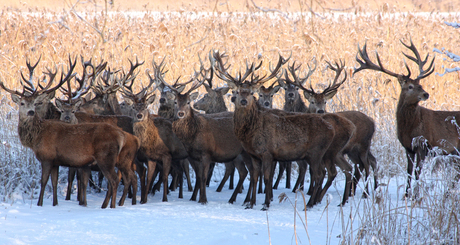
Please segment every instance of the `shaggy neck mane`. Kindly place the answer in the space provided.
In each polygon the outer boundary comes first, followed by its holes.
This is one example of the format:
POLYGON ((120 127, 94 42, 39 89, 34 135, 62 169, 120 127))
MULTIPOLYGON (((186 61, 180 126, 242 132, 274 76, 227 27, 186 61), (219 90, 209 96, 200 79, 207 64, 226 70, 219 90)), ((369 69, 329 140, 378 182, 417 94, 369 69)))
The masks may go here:
POLYGON ((160 106, 158 110, 158 115, 164 118, 171 120, 176 119, 175 116, 175 109, 170 107, 171 106, 165 105, 161 105, 160 103, 160 106))
POLYGON ((421 108, 417 103, 413 104, 409 104, 405 103, 403 99, 400 97, 398 104, 396 113, 397 125, 398 138, 401 140, 402 134, 401 134, 404 129, 414 129, 420 122, 421 116, 420 118, 421 108))
POLYGON ((283 108, 285 111, 292 112, 307 112, 308 109, 304 102, 299 98, 295 100, 286 100, 285 104, 283 108))
POLYGON ((189 114, 187 117, 179 119, 173 122, 173 130, 176 135, 177 136, 184 142, 192 142, 195 138, 195 136, 199 131, 201 127, 198 116, 196 116, 194 110, 190 109, 189 114))
POLYGON ((254 101, 251 106, 241 107, 235 109, 234 116, 234 131, 237 138, 243 141, 247 138, 251 138, 255 131, 256 130, 260 115, 260 105, 254 101))
POLYGON ((43 120, 42 120, 37 116, 33 116, 35 117, 28 117, 25 119, 20 119, 18 125, 18 132, 20 140, 23 146, 30 147, 28 148, 33 148, 33 146, 37 145, 38 142, 37 142, 40 137, 36 137, 41 134, 43 127, 43 120))

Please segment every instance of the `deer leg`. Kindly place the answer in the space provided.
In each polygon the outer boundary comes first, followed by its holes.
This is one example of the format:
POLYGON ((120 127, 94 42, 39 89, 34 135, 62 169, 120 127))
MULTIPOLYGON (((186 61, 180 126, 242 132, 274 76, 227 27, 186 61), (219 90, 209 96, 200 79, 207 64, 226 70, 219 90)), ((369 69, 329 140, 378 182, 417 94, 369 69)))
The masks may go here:
POLYGON ((141 204, 147 203, 148 195, 149 191, 148 191, 153 184, 154 179, 154 175, 157 163, 154 161, 148 160, 147 165, 147 182, 145 188, 145 192, 144 190, 143 194, 141 190, 141 204))
POLYGON ((224 163, 225 165, 225 172, 224 176, 219 185, 216 191, 217 192, 221 192, 223 188, 224 185, 230 176, 230 172, 234 169, 234 165, 233 161, 224 163))
POLYGON ((71 199, 72 187, 76 172, 76 169, 72 167, 69 167, 68 172, 68 183, 66 196, 65 200, 69 200, 71 199))
POLYGON ((168 178, 171 167, 171 157, 170 155, 168 156, 164 156, 162 160, 163 166, 163 174, 162 178, 163 186, 163 197, 162 201, 165 202, 167 202, 168 186, 168 178))
POLYGON ((103 173, 100 171, 98 171, 98 187, 96 192, 99 193, 101 192, 103 179, 104 177, 103 173))
MULTIPOLYGON (((229 201, 229 203, 233 204, 238 194, 242 188, 244 180, 246 177, 248 172, 246 168, 241 155, 240 155, 235 159, 233 160, 233 164, 238 170, 239 176, 239 180, 235 189, 234 190, 232 195, 229 201)), ((232 168, 234 169, 233 165, 232 168)))
POLYGON ((195 186, 190 200, 192 201, 196 201, 197 193, 198 195, 198 190, 200 189, 201 175, 202 171, 201 169, 202 167, 200 163, 194 160, 189 159, 190 164, 191 164, 196 176, 195 181, 195 186))
POLYGON ((87 195, 86 191, 88 182, 89 181, 89 177, 91 174, 91 170, 89 166, 87 166, 82 168, 77 171, 77 176, 79 171, 80 173, 80 177, 78 191, 79 195, 79 205, 83 206, 87 206, 87 198, 86 200, 87 195))
POLYGON ((207 173, 208 178, 206 180, 206 186, 209 187, 209 186, 213 172, 216 163, 214 162, 212 162, 209 167, 209 169, 207 173))
POLYGON ((287 165, 285 166, 286 176, 286 184, 285 188, 288 189, 292 188, 291 187, 291 183, 290 185, 291 179, 291 174, 292 166, 292 162, 289 161, 284 163, 287 165))
POLYGON ((179 172, 179 190, 179 194, 178 198, 182 199, 183 197, 183 188, 184 180, 183 175, 184 171, 183 166, 183 161, 181 160, 178 162, 173 162, 178 166, 179 172))
MULTIPOLYGON (((347 154, 349 158, 354 164, 354 171, 352 183, 350 186, 350 196, 354 196, 356 191, 357 185, 358 184, 361 177, 361 172, 363 171, 364 163, 362 160, 361 156, 358 156, 359 153, 352 151, 347 154)), ((363 195, 365 195, 364 193, 367 191, 365 191, 364 190, 363 195)), ((366 178, 367 180, 367 175, 366 178)))
POLYGON ((378 173, 377 168, 377 163, 376 159, 370 151, 368 151, 368 161, 370 166, 371 166, 374 173, 374 191, 378 186, 378 181, 377 177, 378 173))
MULTIPOLYGON (((306 172, 307 166, 307 162, 302 160, 303 161, 297 161, 298 167, 299 172, 298 177, 292 191, 293 192, 295 193, 298 189, 303 190, 304 188, 304 180, 306 172)), ((307 193, 310 195, 311 195, 311 193, 307 193)))
POLYGON ((200 194, 199 203, 204 204, 208 203, 207 202, 206 189, 206 181, 208 177, 208 173, 210 166, 211 162, 208 156, 204 156, 202 159, 202 176, 200 188, 200 194))
POLYGON ((251 196, 253 188, 254 182, 253 184, 254 172, 252 158, 250 155, 245 152, 242 153, 242 154, 244 161, 244 163, 246 167, 249 172, 250 177, 250 181, 246 197, 243 203, 243 205, 244 205, 248 206, 251 200, 251 196))
MULTIPOLYGON (((230 174, 229 179, 230 177, 229 186, 229 190, 233 190, 234 188, 234 182, 235 168, 234 163, 231 167, 230 174)), ((240 192, 238 193, 241 193, 241 189, 240 192)))
POLYGON ((409 197, 409 191, 411 188, 411 180, 413 169, 413 161, 415 157, 415 154, 406 150, 406 155, 408 164, 407 165, 407 171, 408 177, 407 184, 406 188, 405 197, 409 197))
POLYGON ((277 178, 273 187, 273 189, 278 189, 278 186, 280 181, 282 177, 286 166, 286 162, 278 162, 279 169, 279 173, 277 178))
POLYGON ((189 166, 189 160, 187 159, 183 159, 182 161, 181 159, 181 164, 184 171, 185 176, 187 181, 188 189, 189 192, 193 191, 193 190, 190 177, 189 166))
POLYGON ((261 167, 258 174, 259 179, 258 192, 256 193, 260 194, 264 193, 263 186, 263 181, 264 177, 263 174, 265 174, 261 171, 263 171, 261 167))
POLYGON ((257 185, 258 180, 260 176, 261 168, 261 162, 260 160, 253 157, 251 157, 252 159, 253 173, 252 176, 252 184, 251 197, 250 204, 246 207, 252 209, 253 207, 256 203, 257 185))
POLYGON ((53 192, 53 206, 59 205, 58 204, 57 193, 57 184, 58 176, 59 166, 53 166, 51 170, 51 177, 53 192))
POLYGON ((264 176, 265 190, 265 201, 262 210, 268 210, 270 203, 272 199, 272 186, 274 169, 273 165, 276 163, 270 155, 264 155, 263 157, 262 164, 264 176))

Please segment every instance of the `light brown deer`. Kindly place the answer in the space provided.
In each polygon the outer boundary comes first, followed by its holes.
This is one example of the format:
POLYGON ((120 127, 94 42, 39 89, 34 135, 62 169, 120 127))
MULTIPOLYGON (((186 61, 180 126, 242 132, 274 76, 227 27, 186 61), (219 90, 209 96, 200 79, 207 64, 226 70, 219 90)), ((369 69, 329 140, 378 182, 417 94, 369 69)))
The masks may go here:
POLYGON ((406 151, 407 161, 407 171, 408 177, 406 191, 405 195, 409 197, 411 188, 411 179, 415 164, 415 177, 418 181, 421 168, 420 162, 425 159, 428 150, 438 146, 446 154, 458 154, 458 149, 460 146, 460 139, 458 131, 458 124, 460 116, 460 111, 436 111, 428 109, 419 105, 419 101, 424 101, 428 99, 429 95, 423 88, 419 82, 434 72, 434 56, 426 69, 424 67, 428 61, 429 55, 428 53, 423 61, 421 56, 411 40, 410 46, 401 41, 404 46, 413 52, 414 56, 403 53, 408 59, 413 61, 418 65, 419 73, 415 79, 411 78, 411 72, 406 62, 407 75, 393 72, 386 69, 383 65, 377 52, 376 55, 378 64, 373 63, 370 59, 367 52, 367 44, 361 50, 358 45, 358 52, 356 59, 360 66, 354 70, 354 73, 364 70, 372 70, 379 71, 396 78, 401 86, 401 90, 396 112, 396 119, 398 140, 406 151))
MULTIPOLYGON (((357 184, 361 176, 361 172, 365 171, 365 188, 362 196, 366 198, 369 192, 367 179, 370 172, 370 166, 374 171, 374 188, 377 188, 378 182, 377 183, 376 160, 370 150, 371 143, 375 128, 374 121, 369 117, 358 111, 345 111, 341 112, 336 112, 335 114, 345 117, 353 123, 360 131, 354 134, 344 151, 344 152, 355 165, 355 168, 351 195, 354 194, 357 184)), ((344 77, 339 83, 339 78, 345 67, 344 63, 340 60, 340 66, 336 61, 335 66, 327 62, 329 68, 336 73, 333 83, 331 84, 325 89, 321 93, 317 92, 310 86, 310 90, 303 86, 308 78, 302 78, 298 76, 297 72, 301 66, 296 67, 293 65, 288 68, 289 72, 294 80, 290 79, 286 72, 285 79, 290 84, 297 86, 303 90, 305 98, 309 101, 308 113, 317 113, 321 114, 326 112, 326 105, 327 101, 333 98, 337 92, 338 88, 345 82, 347 77, 346 72, 344 77)))
MULTIPOLYGON (((217 62, 218 76, 229 84, 232 89, 236 90, 234 121, 234 131, 246 151, 252 156, 254 170, 256 174, 261 166, 263 168, 266 190, 265 200, 263 209, 267 209, 273 196, 272 191, 273 165, 275 161, 292 161, 303 159, 310 163, 314 173, 322 173, 321 169, 326 165, 330 176, 324 188, 322 188, 322 180, 319 175, 313 175, 312 179, 314 188, 310 199, 307 204, 308 208, 321 201, 337 172, 335 168, 336 164, 343 169, 347 178, 346 183, 347 188, 351 182, 350 166, 343 157, 341 151, 355 131, 354 125, 346 119, 332 114, 325 115, 307 114, 294 114, 289 116, 287 112, 266 109, 257 104, 253 93, 265 82, 276 77, 282 65, 289 61, 280 55, 278 63, 268 76, 259 77, 253 73, 261 65, 247 67, 246 72, 243 76, 234 77, 229 74, 218 53, 213 54, 217 62), (245 80, 251 76, 249 80, 245 80)), ((255 184, 252 191, 251 205, 255 205, 255 184)), ((342 205, 346 202, 348 195, 348 188, 345 189, 342 205)), ((252 183, 257 183, 257 176, 251 176, 252 183)))
MULTIPOLYGON (((53 82, 57 72, 48 71, 46 74, 49 79, 48 84, 40 91, 31 91, 26 87, 22 93, 6 88, 1 80, 0 87, 10 93, 13 101, 19 105, 19 114, 18 133, 22 144, 33 150, 37 159, 41 162, 42 168, 41 186, 39 198, 37 205, 42 207, 45 187, 51 173, 53 192, 53 205, 57 205, 57 179, 59 166, 82 167, 97 163, 109 182, 109 189, 101 208, 106 208, 111 198, 111 208, 115 208, 117 179, 114 167, 125 173, 129 173, 127 168, 131 168, 132 162, 139 145, 138 139, 108 124, 91 124, 73 125, 53 120, 42 120, 35 110, 35 104, 43 103, 49 100, 49 93, 54 93, 55 90, 72 77, 72 73, 76 63, 70 61, 70 68, 64 79, 64 73, 56 87, 49 88, 53 82), (31 95, 39 94, 32 97, 31 95)), ((27 82, 33 89, 32 78, 27 82)), ((126 179, 130 180, 132 176, 127 175, 126 179)))
MULTIPOLYGON (((61 88, 66 96, 67 94, 67 102, 59 99, 55 99, 56 106, 61 113, 61 117, 60 120, 71 124, 84 123, 107 123, 117 127, 128 133, 133 134, 133 120, 131 117, 119 115, 95 115, 78 111, 83 101, 79 98, 88 92, 91 85, 94 80, 102 70, 97 71, 91 63, 91 61, 85 62, 81 61, 84 65, 84 70, 82 78, 75 77, 79 85, 75 91, 72 92, 70 82, 72 80, 67 81, 68 87, 67 89, 61 88), (88 75, 86 72, 86 67, 92 67, 93 69, 92 73, 88 75)), ((76 173, 77 173, 78 187, 78 195, 77 199, 81 200, 81 195, 86 189, 86 184, 89 176, 91 177, 89 168, 83 169, 69 168, 67 193, 66 196, 66 200, 70 200, 72 183, 76 173)), ((123 193, 118 204, 119 206, 123 206, 129 187, 132 183, 126 183, 123 193)), ((100 172, 99 179, 99 187, 102 185, 102 172, 98 169, 97 165, 91 167, 91 170, 100 172)), ((142 166, 138 163, 135 169, 142 172, 142 166)), ((135 196, 132 200, 132 205, 136 204, 136 199, 135 196)), ((131 180, 137 182, 137 178, 131 180)))

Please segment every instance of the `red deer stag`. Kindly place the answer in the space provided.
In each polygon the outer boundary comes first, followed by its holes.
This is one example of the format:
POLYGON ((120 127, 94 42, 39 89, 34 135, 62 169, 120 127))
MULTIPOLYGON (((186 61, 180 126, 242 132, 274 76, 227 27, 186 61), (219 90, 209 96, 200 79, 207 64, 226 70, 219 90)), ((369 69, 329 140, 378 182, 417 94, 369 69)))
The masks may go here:
MULTIPOLYGON (((128 133, 133 134, 133 119, 127 116, 115 115, 95 115, 82 112, 78 112, 79 108, 83 102, 79 97, 82 96, 88 92, 92 82, 88 83, 89 78, 93 81, 98 75, 98 71, 92 66, 91 61, 84 62, 84 69, 89 66, 93 68, 93 72, 89 75, 84 71, 82 78, 76 78, 79 85, 78 89, 75 91, 71 91, 70 80, 66 83, 68 84, 68 89, 61 88, 63 92, 68 98, 67 102, 57 99, 55 102, 57 107, 61 113, 61 121, 73 124, 82 123, 106 123, 118 127, 128 133)), ((69 168, 68 185, 66 200, 70 200, 72 183, 76 172, 77 174, 78 178, 78 195, 77 199, 80 200, 81 192, 85 193, 87 180, 91 176, 88 168, 84 169, 69 168)), ((130 183, 127 183, 124 188, 123 194, 118 204, 119 206, 123 206, 128 190, 130 183)), ((99 187, 102 185, 102 173, 95 164, 91 170, 97 171, 100 173, 99 180, 99 187)), ((136 204, 136 198, 132 198, 132 205, 136 204)), ((137 168, 133 166, 136 170, 141 171, 139 163, 137 168)), ((137 178, 131 180, 137 182, 137 178)))
MULTIPOLYGON (((363 193, 363 197, 367 197, 368 193, 368 184, 367 180, 370 166, 372 166, 375 173, 374 176, 374 188, 376 188, 378 183, 377 184, 376 162, 375 158, 370 151, 371 142, 375 129, 374 121, 369 117, 362 113, 357 111, 346 111, 342 112, 336 112, 335 114, 346 118, 352 122, 359 130, 359 132, 355 133, 343 151, 355 165, 355 169, 351 194, 354 194, 357 183, 361 176, 361 172, 365 169, 366 177, 365 189, 363 193)), ((308 78, 301 78, 295 73, 299 70, 300 66, 296 67, 293 65, 288 69, 294 80, 290 79, 287 73, 284 80, 300 88, 304 91, 304 95, 310 104, 308 108, 310 113, 317 113, 321 114, 326 112, 326 102, 332 98, 337 92, 337 90, 346 80, 347 76, 346 71, 344 78, 339 82, 339 78, 344 68, 344 64, 341 60, 340 65, 337 62, 335 67, 327 61, 328 67, 336 73, 333 83, 330 85, 321 93, 315 92, 313 88, 308 89, 303 86, 308 78)))
MULTIPOLYGON (((160 77, 158 77, 166 86, 170 86, 174 93, 178 108, 177 114, 178 118, 173 124, 173 129, 175 133, 183 143, 188 153, 190 162, 196 173, 196 184, 192 195, 191 200, 195 202, 199 189, 200 193, 199 202, 203 204, 207 203, 206 190, 206 182, 209 169, 211 162, 228 162, 233 160, 243 153, 243 157, 246 156, 245 163, 247 163, 249 156, 244 155, 242 146, 236 137, 233 131, 233 113, 227 112, 204 115, 197 112, 192 109, 190 102, 197 98, 198 92, 191 93, 196 89, 206 80, 212 79, 213 70, 211 64, 211 68, 207 70, 201 65, 199 75, 204 78, 198 83, 193 84, 187 92, 181 93, 169 85, 160 77)), ((228 203, 233 203, 236 199, 239 190, 241 190, 247 172, 243 166, 239 172, 240 176, 239 181, 228 203)), ((192 78, 189 83, 193 81, 192 78)))
POLYGON ((411 180, 415 161, 415 177, 418 181, 421 168, 420 162, 425 159, 428 150, 434 147, 439 147, 446 154, 458 154, 458 149, 460 146, 460 139, 458 131, 458 118, 460 118, 460 111, 436 111, 428 109, 419 105, 419 101, 424 101, 428 99, 429 95, 422 87, 420 81, 434 72, 434 56, 426 69, 424 67, 428 61, 429 55, 428 53, 423 61, 419 53, 411 40, 410 46, 401 41, 404 46, 413 52, 415 57, 408 55, 403 52, 404 56, 413 61, 418 65, 419 73, 415 79, 411 79, 411 72, 406 62, 407 75, 395 73, 384 68, 377 52, 376 55, 378 64, 373 63, 370 59, 367 52, 367 45, 360 49, 358 44, 358 52, 356 59, 360 66, 354 70, 354 73, 368 69, 382 72, 393 77, 397 78, 401 88, 396 114, 397 133, 399 141, 406 151, 407 161, 407 170, 408 178, 405 196, 409 196, 409 190, 411 190, 411 180), (422 137, 425 142, 419 145, 422 137))
MULTIPOLYGON (((1 80, 0 87, 10 93, 13 101, 19 105, 19 114, 18 133, 22 144, 34 151, 36 158, 40 161, 42 166, 41 189, 37 205, 42 207, 45 187, 51 173, 53 192, 53 205, 57 205, 57 179, 59 166, 83 167, 96 162, 108 180, 109 184, 109 189, 101 208, 106 208, 111 198, 111 208, 115 208, 117 181, 118 179, 115 172, 115 166, 123 172, 130 173, 127 169, 131 167, 134 157, 139 145, 138 139, 108 124, 91 124, 73 125, 53 120, 43 120, 35 110, 35 104, 43 103, 48 101, 48 94, 54 91, 74 75, 72 74, 76 61, 72 64, 70 59, 70 68, 66 76, 62 73, 59 85, 49 89, 57 73, 49 70, 46 74, 50 80, 43 90, 32 92, 27 88, 20 92, 6 88, 1 80), (40 93, 32 98, 31 94, 40 93)), ((33 89, 32 78, 27 82, 33 89)))
MULTIPOLYGON (((337 172, 335 166, 337 165, 343 169, 347 178, 346 183, 347 188, 351 182, 350 167, 343 157, 341 151, 355 131, 354 125, 346 119, 332 114, 324 116, 312 114, 296 114, 288 115, 284 112, 266 109, 257 104, 253 95, 263 83, 277 76, 282 65, 289 61, 280 55, 278 63, 269 76, 259 77, 253 73, 260 65, 255 68, 253 63, 247 70, 244 76, 239 76, 235 78, 228 73, 217 51, 214 56, 217 61, 218 76, 229 84, 232 89, 236 90, 234 121, 234 131, 244 148, 252 157, 254 172, 258 173, 260 166, 263 170, 266 189, 265 201, 263 209, 268 209, 272 197, 273 161, 292 161, 303 159, 310 163, 314 173, 322 173, 321 169, 326 165, 330 176, 324 188, 322 188, 322 180, 319 175, 312 176, 314 189, 307 206, 311 207, 320 201, 337 172), (245 80, 250 76, 250 80, 245 80)), ((251 205, 255 205, 255 184, 252 191, 251 205)), ((346 202, 348 195, 346 187, 342 203, 342 206, 346 202)), ((252 176, 252 183, 256 183, 258 176, 252 176)))
MULTIPOLYGON (((138 154, 138 158, 143 162, 147 162, 148 169, 147 178, 147 182, 145 186, 141 191, 142 195, 141 199, 141 203, 147 203, 148 190, 152 184, 157 161, 162 164, 162 170, 161 181, 163 184, 163 201, 167 201, 168 187, 168 177, 172 165, 179 167, 179 161, 184 159, 188 156, 184 147, 172 130, 172 122, 169 120, 150 113, 148 107, 155 99, 154 88, 149 92, 147 92, 150 86, 154 83, 155 79, 150 77, 150 84, 140 92, 136 94, 130 90, 123 88, 123 95, 126 102, 132 105, 132 109, 136 115, 134 119, 134 134, 139 137, 141 144, 138 154)), ((180 184, 179 198, 182 198, 183 194, 181 177, 179 178, 180 184)))

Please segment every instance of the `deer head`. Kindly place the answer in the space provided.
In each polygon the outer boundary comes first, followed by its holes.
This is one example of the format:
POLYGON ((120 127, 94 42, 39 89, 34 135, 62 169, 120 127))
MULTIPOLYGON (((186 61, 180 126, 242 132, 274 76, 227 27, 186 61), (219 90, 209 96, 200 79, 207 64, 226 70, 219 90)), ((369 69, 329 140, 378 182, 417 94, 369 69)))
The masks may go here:
POLYGON ((245 74, 241 77, 241 72, 235 76, 230 75, 227 70, 230 66, 224 67, 227 65, 223 63, 221 56, 218 51, 213 54, 214 59, 216 62, 217 76, 228 84, 231 89, 234 90, 234 94, 235 100, 231 102, 234 102, 237 108, 250 106, 256 103, 255 98, 253 95, 254 93, 259 91, 260 87, 266 82, 278 76, 278 75, 283 64, 284 64, 291 58, 284 59, 280 54, 278 62, 274 69, 270 68, 271 74, 267 76, 266 74, 262 77, 253 73, 257 70, 261 68, 262 62, 257 65, 253 63, 249 66, 246 62, 246 70, 245 74))
POLYGON ((342 81, 338 82, 339 77, 344 69, 345 65, 341 60, 340 65, 336 62, 335 67, 327 61, 328 68, 336 72, 336 75, 332 84, 328 84, 330 85, 320 93, 315 91, 310 85, 310 89, 305 88, 303 84, 309 78, 316 68, 312 70, 310 67, 306 77, 302 78, 299 78, 296 72, 300 66, 294 69, 294 65, 288 69, 294 80, 291 80, 287 74, 285 80, 287 83, 292 84, 301 88, 304 92, 304 96, 309 102, 309 113, 326 113, 326 105, 327 101, 333 98, 337 92, 337 89, 346 81, 347 75, 345 70, 345 75, 342 81))
POLYGON ((273 98, 274 94, 276 94, 279 90, 282 87, 279 85, 274 85, 278 82, 276 81, 275 81, 268 87, 266 89, 264 85, 263 85, 259 88, 258 93, 259 97, 258 101, 259 105, 263 106, 267 108, 272 108, 273 98))
POLYGON ((37 87, 34 86, 33 81, 34 71, 40 60, 40 58, 33 67, 28 60, 26 62, 29 72, 29 77, 27 80, 21 72, 23 91, 19 92, 15 90, 8 89, 1 80, 0 83, 0 87, 11 94, 11 97, 14 102, 19 105, 19 114, 20 118, 24 119, 30 116, 34 116, 36 113, 39 117, 43 118, 47 117, 47 113, 51 105, 50 101, 55 95, 55 91, 74 76, 73 71, 76 64, 76 58, 73 64, 69 55, 69 69, 67 73, 62 72, 60 79, 57 85, 53 87, 51 87, 57 74, 57 68, 54 72, 47 68, 47 72, 44 72, 44 77, 37 82, 37 87))
POLYGON ((376 54, 378 65, 372 62, 369 57, 367 51, 367 44, 364 45, 363 49, 360 49, 358 44, 358 53, 356 57, 357 62, 360 64, 360 67, 354 69, 354 73, 367 69, 371 70, 380 71, 384 73, 397 78, 401 88, 400 98, 399 102, 407 104, 417 104, 421 101, 425 101, 429 98, 429 94, 424 90, 420 84, 421 79, 425 78, 434 72, 434 64, 435 56, 431 61, 427 69, 423 68, 428 61, 429 55, 428 53, 423 61, 420 55, 413 43, 410 39, 410 46, 401 41, 403 45, 414 53, 415 57, 403 53, 407 58, 415 62, 419 68, 419 75, 414 79, 411 78, 411 72, 406 62, 404 61, 408 74, 406 75, 392 72, 383 67, 377 51, 376 54))

